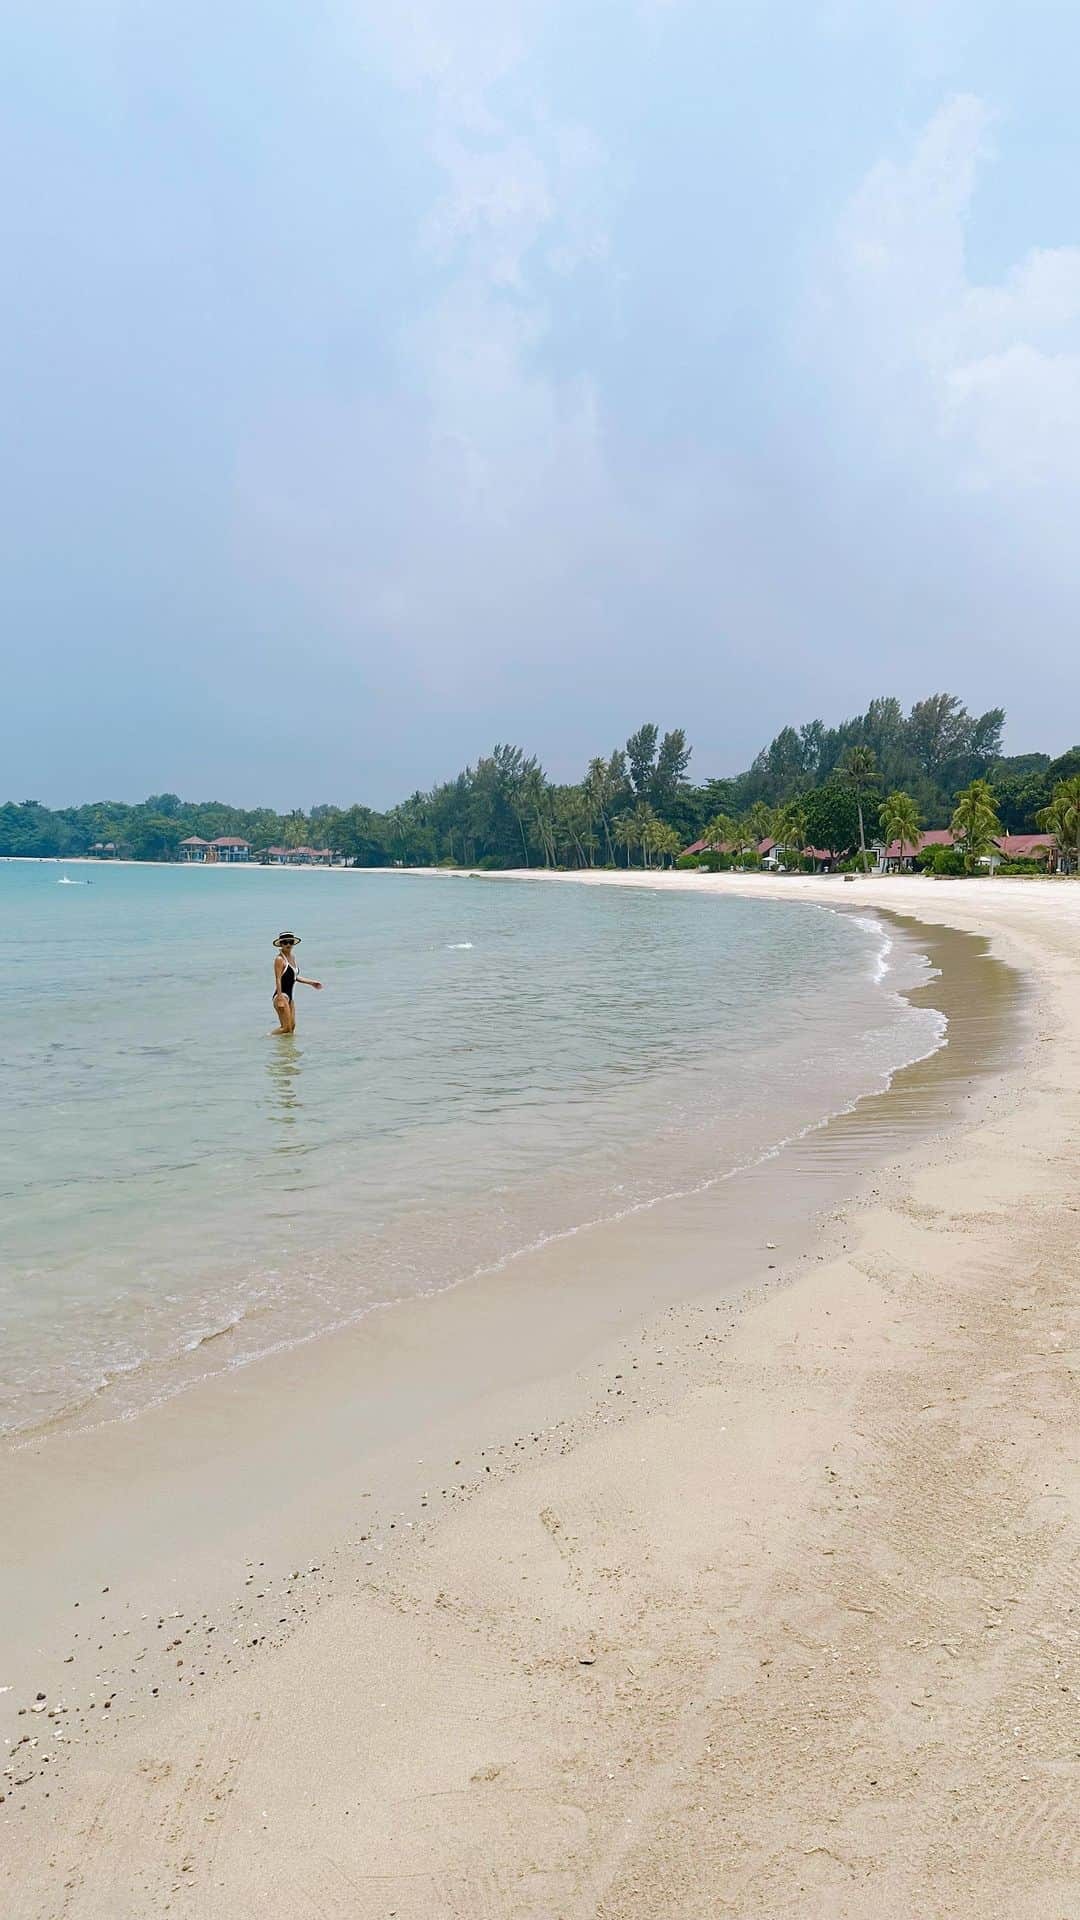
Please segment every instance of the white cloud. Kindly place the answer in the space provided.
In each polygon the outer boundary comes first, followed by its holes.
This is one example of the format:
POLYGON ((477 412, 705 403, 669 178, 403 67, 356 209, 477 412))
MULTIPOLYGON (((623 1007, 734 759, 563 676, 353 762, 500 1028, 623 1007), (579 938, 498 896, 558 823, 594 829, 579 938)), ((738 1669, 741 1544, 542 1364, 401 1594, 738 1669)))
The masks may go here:
POLYGON ((429 304, 410 321, 399 341, 401 380, 419 403, 424 425, 411 454, 409 516, 425 531, 422 567, 407 541, 388 552, 370 594, 375 605, 393 611, 396 643, 423 657, 426 672, 457 672, 451 657, 440 662, 439 634, 469 631, 471 658, 498 655, 511 631, 527 651, 531 629, 543 629, 545 596, 557 597, 590 550, 607 538, 615 517, 593 391, 585 377, 559 378, 544 362, 553 300, 566 277, 606 256, 604 152, 590 129, 553 116, 538 81, 534 55, 554 0, 507 0, 498 9, 484 0, 412 0, 412 5, 380 13, 375 31, 397 83, 419 96, 440 187, 416 237, 436 267, 429 304))
POLYGON ((1057 561, 1072 566, 1072 538, 1064 550, 1060 533, 1080 506, 1080 250, 1072 245, 1030 251, 996 284, 982 285, 971 277, 966 248, 968 214, 990 151, 991 116, 983 102, 966 94, 947 101, 915 140, 905 161, 883 161, 868 173, 839 226, 817 293, 813 348, 862 421, 889 450, 912 460, 927 491, 976 492, 1019 516, 1017 532, 1055 547, 1057 561))

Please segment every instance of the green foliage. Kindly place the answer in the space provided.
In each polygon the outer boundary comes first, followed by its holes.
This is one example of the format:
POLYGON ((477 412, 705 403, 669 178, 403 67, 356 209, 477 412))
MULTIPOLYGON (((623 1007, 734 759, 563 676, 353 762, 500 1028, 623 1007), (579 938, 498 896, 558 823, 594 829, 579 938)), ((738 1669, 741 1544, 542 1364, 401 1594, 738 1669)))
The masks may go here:
POLYGON ((858 821, 858 829, 861 864, 864 871, 868 868, 868 857, 865 835, 864 800, 879 781, 876 755, 872 747, 865 745, 851 747, 841 763, 840 775, 855 797, 858 821))
POLYGON ((1080 769, 1074 774, 1059 779, 1053 789, 1050 804, 1038 814, 1039 828, 1053 833, 1064 868, 1074 873, 1080 872, 1080 769))
POLYGON ((924 871, 941 876, 961 877, 968 871, 963 854, 957 848, 938 846, 927 851, 921 862, 924 871))
POLYGON ((820 718, 783 728, 743 774, 690 783, 690 750, 684 730, 643 723, 622 747, 592 758, 578 783, 550 782, 537 758, 510 744, 499 744, 453 779, 409 796, 383 813, 362 805, 279 812, 182 801, 175 793, 158 793, 139 805, 104 802, 54 812, 30 800, 0 805, 0 855, 74 856, 111 840, 122 857, 173 860, 183 839, 235 834, 249 840, 255 852, 272 844, 325 846, 355 863, 508 867, 669 866, 700 836, 725 843, 734 854, 706 856, 705 865, 725 866, 773 837, 784 850, 784 865, 801 864, 800 851, 808 842, 842 855, 864 844, 875 791, 906 797, 929 826, 945 825, 972 780, 991 780, 993 804, 1010 831, 1033 830, 1060 782, 1080 775, 1080 746, 1052 763, 1046 755, 1000 756, 1001 709, 973 716, 954 694, 934 694, 905 712, 896 698, 882 695, 864 713, 829 727, 820 718))
POLYGON ((820 719, 782 730, 735 784, 741 791, 724 805, 732 811, 761 797, 772 804, 826 785, 855 747, 872 751, 885 788, 911 792, 926 817, 943 824, 960 787, 972 778, 984 775, 999 758, 1004 713, 999 707, 974 717, 954 694, 935 694, 914 705, 906 717, 895 697, 873 699, 865 713, 828 728, 820 719))
POLYGON ((960 793, 950 826, 955 839, 961 845, 965 869, 970 873, 976 871, 981 862, 995 853, 995 842, 1002 830, 996 809, 992 790, 985 780, 975 779, 960 793))
POLYGON ((739 833, 739 827, 734 817, 724 812, 720 812, 709 819, 703 830, 703 836, 707 841, 711 849, 717 850, 724 846, 729 849, 736 844, 739 833))
POLYGON ((836 854, 845 853, 858 843, 859 829, 858 806, 854 792, 837 780, 808 793, 803 801, 809 844, 836 854))
POLYGON ((889 794, 878 810, 880 824, 886 847, 899 841, 901 857, 914 854, 917 848, 921 831, 920 817, 917 805, 911 796, 901 791, 895 791, 889 794))
POLYGON ((656 764, 658 729, 655 724, 648 723, 643 725, 626 741, 626 755, 630 778, 635 796, 640 800, 647 799, 651 789, 656 764))
POLYGON ((808 843, 808 825, 805 805, 796 798, 786 802, 776 810, 773 823, 773 837, 782 849, 784 865, 790 869, 802 865, 802 851, 808 843))

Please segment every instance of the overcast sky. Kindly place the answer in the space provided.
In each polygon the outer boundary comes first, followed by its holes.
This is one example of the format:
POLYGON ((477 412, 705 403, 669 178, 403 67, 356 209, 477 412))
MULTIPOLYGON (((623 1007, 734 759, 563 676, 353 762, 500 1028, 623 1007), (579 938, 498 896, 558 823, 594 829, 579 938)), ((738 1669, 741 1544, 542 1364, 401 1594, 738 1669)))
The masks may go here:
POLYGON ((689 730, 697 777, 738 770, 784 722, 851 714, 876 694, 957 690, 971 706, 1007 705, 1009 750, 1061 750, 1080 736, 1080 151, 1075 96, 1080 30, 1072 0, 573 0, 42 0, 0 27, 1 365, 0 608, 5 644, 0 796, 62 803, 167 790, 246 803, 389 802, 511 739, 565 779, 647 717, 689 730))

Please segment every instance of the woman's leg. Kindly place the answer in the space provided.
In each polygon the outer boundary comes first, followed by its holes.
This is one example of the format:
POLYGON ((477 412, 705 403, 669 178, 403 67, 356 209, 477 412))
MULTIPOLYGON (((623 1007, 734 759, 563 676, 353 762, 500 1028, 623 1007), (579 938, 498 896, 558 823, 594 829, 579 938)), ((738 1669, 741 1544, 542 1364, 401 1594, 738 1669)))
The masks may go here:
POLYGON ((296 1027, 296 1015, 295 1004, 293 1000, 289 998, 288 1003, 288 1020, 289 1024, 288 1029, 290 1032, 294 1032, 296 1027))
POLYGON ((293 1030, 294 1020, 292 1006, 286 995, 280 993, 273 995, 273 1006, 278 1016, 279 1026, 271 1031, 273 1033, 289 1033, 293 1030))

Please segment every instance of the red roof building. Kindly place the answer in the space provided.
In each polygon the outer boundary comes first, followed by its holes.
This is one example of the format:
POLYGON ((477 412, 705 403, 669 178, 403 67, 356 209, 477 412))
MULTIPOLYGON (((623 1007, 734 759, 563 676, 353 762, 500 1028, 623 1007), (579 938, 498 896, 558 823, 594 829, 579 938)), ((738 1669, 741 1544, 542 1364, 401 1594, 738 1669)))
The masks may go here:
MULTIPOLYGON (((738 850, 733 843, 723 842, 711 844, 704 837, 685 848, 681 857, 689 857, 708 851, 726 855, 734 854, 738 850)), ((800 850, 802 858, 813 860, 816 865, 828 865, 843 857, 827 850, 807 846, 800 850)), ((783 848, 774 839, 766 837, 758 843, 756 850, 762 860, 767 863, 771 854, 781 855, 783 848)))
POLYGON ((1005 859, 1049 860, 1055 852, 1056 842, 1053 835, 1045 833, 1015 834, 1002 836, 996 843, 1005 859))

